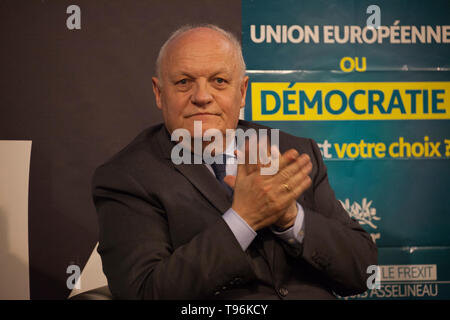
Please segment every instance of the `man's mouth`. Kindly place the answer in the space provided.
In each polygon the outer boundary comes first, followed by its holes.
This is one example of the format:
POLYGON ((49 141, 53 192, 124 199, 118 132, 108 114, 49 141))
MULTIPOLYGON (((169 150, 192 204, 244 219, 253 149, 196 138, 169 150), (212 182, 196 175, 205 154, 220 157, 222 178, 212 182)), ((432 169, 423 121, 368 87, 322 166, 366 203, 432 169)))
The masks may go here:
POLYGON ((221 115, 216 113, 200 112, 202 113, 197 113, 185 116, 185 118, 188 118, 200 116, 217 116, 221 115))

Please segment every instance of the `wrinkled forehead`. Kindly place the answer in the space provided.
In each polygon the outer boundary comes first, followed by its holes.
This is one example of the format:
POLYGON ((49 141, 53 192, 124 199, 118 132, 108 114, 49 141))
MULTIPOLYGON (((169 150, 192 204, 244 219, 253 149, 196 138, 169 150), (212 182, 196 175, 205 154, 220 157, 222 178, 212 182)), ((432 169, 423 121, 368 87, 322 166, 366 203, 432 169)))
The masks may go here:
POLYGON ((173 39, 168 45, 162 61, 162 73, 165 73, 172 69, 182 68, 188 66, 194 67, 203 65, 209 68, 214 68, 222 69, 226 68, 231 72, 235 71, 238 65, 238 58, 235 46, 232 42, 223 35, 214 30, 203 28, 189 30, 173 39))

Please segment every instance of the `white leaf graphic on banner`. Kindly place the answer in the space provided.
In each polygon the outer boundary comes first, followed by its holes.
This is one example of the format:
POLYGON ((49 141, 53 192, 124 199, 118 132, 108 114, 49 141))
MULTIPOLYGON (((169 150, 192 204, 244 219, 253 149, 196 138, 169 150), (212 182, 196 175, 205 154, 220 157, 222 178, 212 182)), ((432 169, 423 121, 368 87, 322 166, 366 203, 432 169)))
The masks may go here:
POLYGON ((359 204, 355 200, 351 206, 348 198, 343 202, 339 200, 344 208, 348 213, 350 217, 356 219, 361 225, 368 224, 372 229, 377 229, 377 227, 374 223, 374 221, 378 221, 382 219, 376 216, 376 208, 371 207, 372 201, 367 202, 367 198, 363 198, 361 204, 359 204))

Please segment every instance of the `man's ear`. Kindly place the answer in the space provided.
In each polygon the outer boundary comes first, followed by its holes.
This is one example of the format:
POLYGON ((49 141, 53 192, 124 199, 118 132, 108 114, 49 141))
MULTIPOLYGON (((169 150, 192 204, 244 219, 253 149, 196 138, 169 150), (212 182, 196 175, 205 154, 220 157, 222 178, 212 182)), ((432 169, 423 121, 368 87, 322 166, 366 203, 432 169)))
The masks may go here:
POLYGON ((249 78, 250 77, 246 76, 242 79, 241 84, 240 90, 241 92, 241 104, 240 108, 242 108, 245 106, 245 102, 248 85, 249 78))
POLYGON ((153 90, 155 97, 156 104, 159 109, 162 109, 161 98, 161 93, 160 80, 156 77, 152 77, 152 84, 153 90))

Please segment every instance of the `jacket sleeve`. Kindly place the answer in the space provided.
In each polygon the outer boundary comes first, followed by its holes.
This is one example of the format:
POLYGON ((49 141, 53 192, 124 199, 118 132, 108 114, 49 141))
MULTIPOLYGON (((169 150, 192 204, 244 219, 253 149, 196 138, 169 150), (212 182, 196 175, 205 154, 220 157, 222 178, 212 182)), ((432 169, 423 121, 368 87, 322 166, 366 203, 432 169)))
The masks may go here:
POLYGON ((107 165, 97 169, 93 179, 93 196, 99 219, 99 246, 98 251, 102 259, 103 269, 113 296, 120 299, 200 299, 218 294, 222 287, 235 283, 240 284, 250 280, 254 276, 246 256, 233 234, 223 219, 218 218, 216 222, 196 235, 187 243, 175 249, 171 245, 169 225, 164 209, 157 198, 149 196, 136 180, 122 168, 107 165))
POLYGON ((366 280, 371 275, 367 273, 367 266, 377 264, 377 248, 370 236, 355 220, 351 219, 347 212, 336 198, 328 180, 327 170, 318 147, 314 141, 310 140, 312 151, 310 155, 313 165, 317 169, 312 172, 312 182, 311 190, 305 194, 307 203, 312 205, 304 208, 304 236, 302 249, 298 250, 283 243, 285 250, 292 256, 303 259, 315 269, 322 273, 333 291, 339 295, 344 296, 358 294, 367 290, 366 280))

